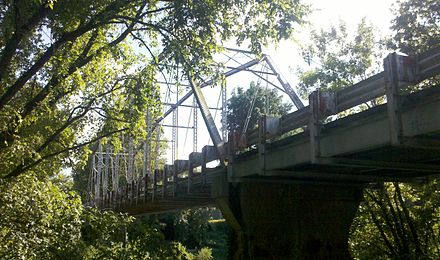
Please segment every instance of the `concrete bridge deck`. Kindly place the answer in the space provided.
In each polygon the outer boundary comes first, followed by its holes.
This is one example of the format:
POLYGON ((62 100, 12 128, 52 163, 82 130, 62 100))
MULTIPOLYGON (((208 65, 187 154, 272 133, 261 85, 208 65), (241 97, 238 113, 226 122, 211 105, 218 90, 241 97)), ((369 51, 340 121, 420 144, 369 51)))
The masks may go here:
POLYGON ((229 176, 232 180, 239 178, 257 176, 288 177, 305 180, 336 181, 358 182, 362 183, 378 181, 411 181, 415 178, 440 173, 440 87, 433 87, 406 96, 402 104, 400 144, 393 144, 390 135, 391 131, 386 103, 352 115, 327 123, 321 127, 319 154, 315 159, 311 158, 311 149, 310 134, 308 130, 275 142, 267 143, 264 157, 258 155, 258 149, 238 155, 229 176), (264 158, 264 169, 261 169, 261 162, 264 158))

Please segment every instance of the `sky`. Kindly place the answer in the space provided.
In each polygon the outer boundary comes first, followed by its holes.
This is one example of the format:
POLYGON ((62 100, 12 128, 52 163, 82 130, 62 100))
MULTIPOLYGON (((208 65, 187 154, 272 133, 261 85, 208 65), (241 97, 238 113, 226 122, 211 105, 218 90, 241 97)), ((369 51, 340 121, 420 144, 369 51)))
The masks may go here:
MULTIPOLYGON (((294 89, 297 82, 297 77, 293 70, 303 63, 299 53, 299 44, 303 44, 307 42, 309 33, 311 29, 326 29, 333 25, 337 25, 340 20, 345 21, 349 31, 354 31, 357 25, 364 17, 375 26, 378 28, 378 33, 385 35, 390 33, 390 23, 393 16, 390 9, 394 1, 390 0, 371 0, 367 1, 349 0, 302 0, 307 4, 311 4, 314 11, 308 18, 310 25, 303 27, 296 32, 295 36, 296 42, 292 40, 285 40, 275 45, 268 46, 263 49, 263 53, 270 55, 275 64, 294 89)), ((187 159, 190 152, 192 152, 192 130, 188 129, 179 129, 178 159, 187 159)), ((227 82, 228 90, 228 97, 235 87, 248 85, 249 79, 241 74, 230 78, 227 82)), ((198 142, 198 150, 208 143, 209 135, 199 113, 198 142)), ((211 106, 215 106, 218 100, 219 91, 208 87, 204 89, 205 97, 211 106)), ((179 125, 189 126, 188 120, 189 116, 190 108, 179 108, 179 125)), ((169 128, 165 131, 166 139, 171 140, 171 129, 169 128)), ((171 163, 171 147, 167 155, 168 163, 171 163)), ((172 124, 170 115, 164 124, 172 124)), ((219 122, 220 114, 217 114, 216 119, 219 128, 220 126, 219 122)), ((191 104, 190 99, 186 104, 191 104)), ((236 46, 225 46, 228 47, 238 47, 236 46)), ((238 48, 246 49, 243 46, 238 48)), ((215 112, 211 111, 214 117, 215 112)))
MULTIPOLYGON (((345 21, 349 30, 353 31, 363 18, 366 17, 368 22, 371 22, 384 35, 390 34, 390 23, 393 16, 390 8, 395 1, 391 0, 370 0, 366 1, 354 0, 304 0, 304 3, 311 4, 314 11, 308 18, 312 27, 316 29, 324 29, 328 28, 332 25, 337 25, 340 20, 345 21)), ((292 84, 297 82, 296 76, 292 72, 290 68, 296 68, 300 63, 299 48, 298 44, 291 40, 287 40, 280 43, 277 47, 273 45, 265 48, 264 52, 270 55, 273 59, 287 80, 292 84)), ((310 27, 306 28, 302 28, 297 32, 296 37, 299 43, 307 42, 308 38, 308 34, 310 27)))

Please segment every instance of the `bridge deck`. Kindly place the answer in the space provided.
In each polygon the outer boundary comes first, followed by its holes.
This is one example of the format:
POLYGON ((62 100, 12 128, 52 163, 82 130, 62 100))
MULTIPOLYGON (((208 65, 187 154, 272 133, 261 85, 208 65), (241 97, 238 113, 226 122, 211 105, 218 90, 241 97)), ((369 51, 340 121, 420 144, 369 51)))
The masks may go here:
MULTIPOLYGON (((215 206, 215 199, 211 196, 213 177, 228 174, 229 181, 234 182, 252 181, 271 182, 323 182, 341 185, 371 183, 385 181, 401 181, 408 182, 421 180, 425 177, 440 174, 440 88, 436 87, 414 93, 407 96, 402 114, 403 143, 399 145, 391 145, 386 104, 382 105, 327 123, 322 127, 320 138, 321 157, 315 162, 311 162, 309 130, 275 141, 266 143, 265 162, 265 169, 261 169, 261 158, 256 147, 235 156, 234 162, 225 168, 218 167, 213 169, 205 168, 204 172, 193 173, 192 179, 188 181, 188 168, 178 172, 177 186, 172 180, 173 176, 169 174, 166 188, 163 188, 163 176, 157 179, 156 190, 148 189, 146 201, 144 189, 133 186, 120 192, 127 195, 114 202, 108 194, 108 201, 102 204, 134 215, 164 212, 194 207, 215 206), (189 193, 187 185, 192 186, 189 193)), ((218 159, 211 153, 205 163, 218 159)), ((201 167, 200 161, 192 166, 201 167)))
POLYGON ((296 135, 281 140, 266 144, 265 165, 265 171, 261 171, 257 149, 239 155, 237 159, 238 163, 234 164, 231 177, 236 178, 258 175, 299 178, 300 179, 339 181, 367 182, 374 181, 412 181, 412 178, 440 173, 440 88, 434 87, 407 96, 403 104, 402 117, 402 144, 392 146, 390 138, 390 125, 388 119, 386 104, 375 107, 367 110, 326 124, 322 127, 320 137, 320 156, 316 162, 311 163, 311 145, 308 130, 296 135))
POLYGON ((214 205, 216 196, 227 196, 228 182, 277 182, 286 183, 293 182, 324 183, 338 185, 361 185, 386 181, 412 182, 425 180, 427 176, 440 175, 440 87, 433 87, 410 93, 409 85, 418 83, 440 73, 440 50, 436 49, 414 58, 390 54, 385 61, 385 71, 336 93, 315 92, 310 95, 309 105, 279 119, 263 118, 258 128, 246 134, 246 145, 240 149, 237 137, 231 135, 228 142, 204 147, 201 153, 192 153, 187 160, 179 160, 161 170, 155 170, 153 175, 134 182, 115 192, 108 193, 99 201, 95 202, 101 207, 113 208, 133 214, 147 214, 187 208, 214 205), (385 97, 388 103, 370 108, 362 112, 330 121, 342 112, 371 100, 385 97), (219 166, 213 169, 207 168, 207 163, 218 161, 219 166), (302 129, 301 133, 293 134, 290 131, 298 131, 302 129))

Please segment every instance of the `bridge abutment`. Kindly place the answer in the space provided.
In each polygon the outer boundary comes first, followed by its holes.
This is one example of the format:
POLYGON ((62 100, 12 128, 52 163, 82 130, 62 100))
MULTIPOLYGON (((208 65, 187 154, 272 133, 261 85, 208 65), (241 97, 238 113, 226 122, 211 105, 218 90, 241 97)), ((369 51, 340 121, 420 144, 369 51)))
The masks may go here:
POLYGON ((229 187, 230 197, 221 199, 224 206, 220 206, 226 219, 237 233, 236 250, 233 255, 233 259, 351 259, 348 249, 348 241, 349 229, 362 197, 362 188, 351 186, 265 183, 242 182, 229 187))

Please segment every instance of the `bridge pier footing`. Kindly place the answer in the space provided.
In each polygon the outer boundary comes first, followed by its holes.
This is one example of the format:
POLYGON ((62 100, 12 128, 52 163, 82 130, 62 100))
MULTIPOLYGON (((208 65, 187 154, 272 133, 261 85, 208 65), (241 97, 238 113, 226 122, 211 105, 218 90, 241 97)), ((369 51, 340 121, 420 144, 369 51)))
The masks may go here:
POLYGON ((228 183, 228 198, 224 197, 218 200, 223 205, 219 205, 226 219, 237 233, 238 237, 236 252, 231 252, 234 259, 351 259, 348 249, 348 241, 349 229, 362 197, 362 191, 361 187, 332 185, 286 184, 240 182, 233 185, 228 183))

